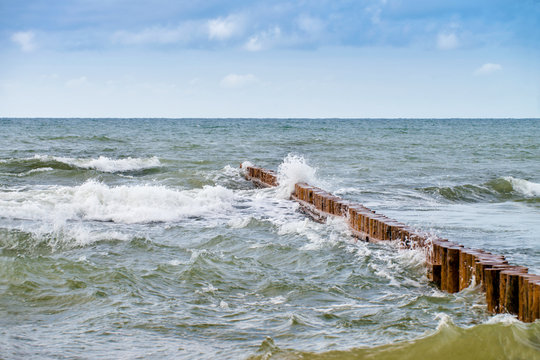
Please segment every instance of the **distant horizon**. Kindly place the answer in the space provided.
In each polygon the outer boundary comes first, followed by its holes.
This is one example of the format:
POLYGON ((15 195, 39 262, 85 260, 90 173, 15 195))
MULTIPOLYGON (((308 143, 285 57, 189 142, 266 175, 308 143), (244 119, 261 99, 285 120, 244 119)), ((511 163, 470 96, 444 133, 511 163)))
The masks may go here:
POLYGON ((45 120, 50 119, 57 120, 83 120, 87 119, 92 120, 163 120, 540 120, 540 117, 418 117, 414 118, 402 117, 0 117, 0 120, 7 120, 11 119, 20 120, 45 120))

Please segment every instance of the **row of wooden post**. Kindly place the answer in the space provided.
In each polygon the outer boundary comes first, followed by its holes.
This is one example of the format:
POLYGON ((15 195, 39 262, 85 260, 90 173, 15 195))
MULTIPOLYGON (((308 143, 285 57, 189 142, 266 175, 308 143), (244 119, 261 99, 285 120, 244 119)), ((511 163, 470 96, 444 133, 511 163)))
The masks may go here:
MULTIPOLYGON (((476 249, 470 249, 450 241, 420 232, 374 211, 360 204, 350 202, 316 187, 303 183, 297 183, 291 198, 299 202, 304 210, 318 220, 331 216, 346 217, 354 235, 362 240, 374 242, 385 241, 395 241, 399 246, 407 248, 420 248, 425 250, 429 279, 442 290, 451 293, 458 292, 472 285, 479 285, 485 293, 488 311, 495 313, 508 313, 517 315, 520 320, 530 323, 540 318, 540 276, 528 273, 528 268, 508 264, 503 256, 476 249)), ((246 169, 246 178, 253 181, 260 186, 277 186, 277 176, 273 171, 249 166, 246 169)))
POLYGON ((540 276, 533 274, 529 274, 527 267, 511 265, 502 255, 497 255, 478 249, 471 249, 444 239, 434 239, 427 260, 431 280, 442 290, 452 293, 460 291, 472 285, 480 285, 485 294, 488 311, 495 313, 508 313, 517 315, 520 320, 527 322, 532 322, 540 318, 540 276))
MULTIPOLYGON (((278 185, 277 181, 277 177, 274 171, 256 167, 251 166, 247 166, 245 170, 246 171, 245 175, 247 179, 255 182, 258 186, 265 187, 276 186, 278 185)), ((242 165, 239 166, 242 167, 242 165)))

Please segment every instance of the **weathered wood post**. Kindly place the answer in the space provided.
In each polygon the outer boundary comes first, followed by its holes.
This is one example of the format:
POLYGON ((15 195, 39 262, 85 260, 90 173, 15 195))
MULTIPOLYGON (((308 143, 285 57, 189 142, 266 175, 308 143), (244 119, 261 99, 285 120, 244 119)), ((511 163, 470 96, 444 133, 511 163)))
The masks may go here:
POLYGON ((457 245, 453 245, 446 248, 446 254, 447 280, 446 290, 450 293, 454 293, 459 291, 459 258, 461 246, 457 245))

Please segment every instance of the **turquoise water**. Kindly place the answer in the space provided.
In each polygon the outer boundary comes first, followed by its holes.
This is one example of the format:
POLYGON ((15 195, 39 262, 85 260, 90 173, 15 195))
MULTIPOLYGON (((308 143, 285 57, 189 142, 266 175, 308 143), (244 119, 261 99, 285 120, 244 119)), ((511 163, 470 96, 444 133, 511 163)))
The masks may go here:
POLYGON ((340 120, 292 119, 288 120, 240 119, 0 119, 0 358, 318 358, 420 358, 427 354, 438 358, 540 358, 540 322, 525 325, 509 316, 488 316, 482 293, 475 287, 454 295, 440 292, 426 280, 422 253, 386 245, 355 242, 343 221, 319 224, 307 219, 287 197, 286 185, 302 179, 345 198, 361 202, 383 214, 471 247, 478 247, 505 255, 512 263, 529 266, 531 272, 540 273, 540 120, 340 120), (279 171, 283 186, 277 189, 257 189, 243 178, 238 164, 246 161, 279 171))

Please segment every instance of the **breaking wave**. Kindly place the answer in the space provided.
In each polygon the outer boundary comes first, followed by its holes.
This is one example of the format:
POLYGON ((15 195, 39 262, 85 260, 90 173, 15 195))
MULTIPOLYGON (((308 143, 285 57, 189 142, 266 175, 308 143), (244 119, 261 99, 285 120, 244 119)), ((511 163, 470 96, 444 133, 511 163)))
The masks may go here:
POLYGON ((382 360, 425 359, 538 359, 540 352, 540 323, 525 324, 514 321, 509 321, 503 317, 499 320, 466 328, 459 327, 452 323, 448 316, 442 315, 436 330, 432 333, 418 339, 397 343, 366 348, 356 348, 345 350, 337 350, 318 353, 279 348, 270 337, 264 340, 256 354, 248 359, 315 359, 319 360, 332 359, 378 359, 382 360))
POLYGON ((317 185, 318 182, 316 176, 316 169, 307 164, 306 160, 301 156, 290 154, 288 154, 278 168, 277 178, 279 185, 278 194, 284 198, 289 198, 293 191, 296 183, 303 182, 309 183, 311 185, 317 185))
POLYGON ((540 184, 528 180, 511 177, 502 177, 487 182, 480 185, 471 184, 459 185, 451 187, 427 187, 419 190, 423 192, 438 196, 453 202, 474 202, 497 201, 526 201, 533 202, 540 201, 540 184))
POLYGON ((179 221, 188 217, 201 216, 210 216, 224 213, 232 207, 233 191, 220 186, 206 186, 201 189, 185 190, 177 190, 162 186, 141 185, 131 186, 124 185, 115 187, 94 181, 88 181, 81 185, 72 187, 60 186, 35 188, 31 190, 5 191, 0 192, 0 216, 7 218, 16 219, 47 221, 57 223, 72 220, 102 221, 122 223, 141 223, 179 221))
POLYGON ((62 170, 79 169, 90 169, 102 172, 112 173, 134 171, 156 168, 162 166, 161 162, 157 157, 145 158, 132 158, 130 157, 117 159, 113 159, 103 156, 96 158, 76 158, 42 155, 35 155, 34 157, 15 159, 0 160, 1 165, 18 173, 22 173, 44 168, 49 169, 58 169, 62 170))

